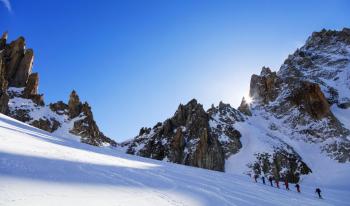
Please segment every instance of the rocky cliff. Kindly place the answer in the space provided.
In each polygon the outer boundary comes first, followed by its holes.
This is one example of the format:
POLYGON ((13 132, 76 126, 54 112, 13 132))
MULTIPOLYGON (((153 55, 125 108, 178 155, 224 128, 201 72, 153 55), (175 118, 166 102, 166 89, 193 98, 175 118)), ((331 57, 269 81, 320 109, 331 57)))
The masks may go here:
POLYGON ((66 137, 69 136, 76 138, 85 143, 97 146, 108 145, 116 146, 116 142, 105 136, 99 129, 95 121, 90 107, 87 102, 82 103, 74 90, 69 97, 68 105, 61 101, 47 105, 44 102, 43 95, 38 93, 39 81, 39 73, 32 73, 34 57, 34 53, 32 49, 27 49, 25 39, 21 37, 7 44, 8 35, 5 31, 0 40, 0 112, 6 114, 19 120, 30 124, 36 127, 52 133, 66 137))
POLYGON ((234 109, 227 104, 220 103, 217 107, 213 107, 206 112, 201 105, 194 99, 184 105, 180 104, 174 116, 161 123, 156 124, 153 128, 142 128, 138 136, 131 141, 122 143, 122 147, 127 147, 127 153, 148 157, 160 160, 165 160, 176 163, 220 171, 224 171, 224 158, 237 152, 241 146, 239 139, 241 135, 232 125, 235 121, 245 121, 240 112, 234 109))
POLYGON ((346 164, 350 161, 350 111, 350 30, 345 28, 341 31, 324 30, 314 33, 309 37, 304 46, 297 50, 285 60, 280 69, 276 72, 267 67, 263 67, 259 75, 252 75, 250 85, 249 97, 243 99, 237 110, 226 104, 221 103, 217 106, 205 111, 201 105, 194 100, 185 105, 180 105, 173 117, 150 128, 142 128, 139 135, 133 139, 122 144, 128 153, 193 166, 222 171, 236 171, 267 176, 271 175, 278 179, 287 179, 292 182, 298 182, 303 175, 309 175, 315 173, 322 173, 321 168, 325 161, 335 162, 346 164))

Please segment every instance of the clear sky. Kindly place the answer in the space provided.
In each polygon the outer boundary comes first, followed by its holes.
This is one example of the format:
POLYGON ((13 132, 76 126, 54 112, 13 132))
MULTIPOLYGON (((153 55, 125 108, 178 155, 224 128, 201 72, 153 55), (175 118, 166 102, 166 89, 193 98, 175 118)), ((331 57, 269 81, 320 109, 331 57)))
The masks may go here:
POLYGON ((259 73, 262 66, 268 66, 277 71, 287 56, 303 44, 310 34, 323 28, 338 29, 350 26, 350 1, 325 0, 309 1, 231 1, 151 0, 144 1, 128 0, 123 1, 111 0, 0 0, 0 31, 8 31, 10 41, 22 35, 27 39, 27 47, 33 48, 35 53, 34 71, 40 74, 40 92, 45 94, 46 103, 62 100, 67 101, 72 89, 76 89, 81 99, 90 103, 96 120, 101 130, 107 135, 119 141, 135 136, 143 125, 151 127, 158 121, 163 121, 175 112, 179 103, 186 103, 194 97, 207 108, 212 104, 217 105, 220 100, 237 107, 242 97, 248 93, 250 77, 253 73, 259 73))

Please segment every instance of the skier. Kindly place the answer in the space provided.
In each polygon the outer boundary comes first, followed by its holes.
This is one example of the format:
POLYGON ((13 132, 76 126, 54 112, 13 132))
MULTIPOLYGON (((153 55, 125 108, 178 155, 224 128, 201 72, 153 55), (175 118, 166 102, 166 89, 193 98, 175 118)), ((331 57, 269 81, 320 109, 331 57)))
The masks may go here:
POLYGON ((277 178, 275 180, 276 186, 279 190, 280 186, 279 188, 279 182, 277 178))
POLYGON ((289 184, 287 179, 285 177, 285 183, 284 184, 286 188, 286 190, 291 190, 289 188, 289 184))
POLYGON ((266 177, 262 176, 262 181, 265 186, 265 178, 266 177))
POLYGON ((255 174, 254 177, 255 182, 257 182, 258 175, 255 174))
POLYGON ((321 192, 320 188, 316 188, 315 193, 317 193, 320 199, 322 199, 321 192))
POLYGON ((273 187, 273 180, 272 176, 269 176, 268 180, 269 180, 271 187, 273 187))
POLYGON ((300 186, 301 185, 297 184, 294 186, 297 188, 297 192, 300 193, 300 186))

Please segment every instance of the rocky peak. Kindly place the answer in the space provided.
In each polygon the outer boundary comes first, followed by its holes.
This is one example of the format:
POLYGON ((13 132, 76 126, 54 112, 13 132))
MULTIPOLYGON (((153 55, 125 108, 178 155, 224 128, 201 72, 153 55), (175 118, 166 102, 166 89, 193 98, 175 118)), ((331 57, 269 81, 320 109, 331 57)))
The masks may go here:
POLYGON ((337 104, 339 107, 346 108, 350 105, 350 86, 349 82, 350 74, 350 37, 348 28, 345 28, 341 31, 323 30, 319 32, 314 32, 311 37, 309 37, 305 45, 289 56, 281 67, 278 73, 279 77, 284 79, 293 78, 299 79, 301 81, 307 81, 315 83, 319 85, 322 92, 330 104, 337 104))
POLYGON ((7 39, 8 37, 8 33, 6 32, 4 32, 1 37, 0 40, 0 50, 3 50, 5 48, 7 39))
POLYGON ((245 97, 243 97, 240 105, 238 108, 238 112, 239 111, 248 116, 252 116, 252 114, 250 110, 249 105, 246 100, 245 97))
POLYGON ((28 78, 32 71, 32 67, 34 58, 34 54, 32 49, 25 49, 25 40, 23 37, 19 37, 17 40, 13 41, 8 45, 5 46, 5 53, 4 57, 6 61, 6 78, 9 82, 9 86, 16 87, 24 87, 26 84, 28 78))
POLYGON ((68 104, 61 101, 46 106, 43 100, 43 95, 38 94, 39 80, 39 73, 32 73, 32 69, 34 54, 33 49, 26 49, 25 39, 22 36, 6 45, 7 33, 5 33, 0 40, 0 101, 0 112, 7 114, 16 119, 49 132, 56 132, 56 130, 62 130, 58 133, 69 135, 73 134, 80 137, 82 142, 97 146, 108 145, 117 146, 115 142, 104 135, 99 129, 93 117, 92 111, 88 103, 81 103, 78 94, 73 90, 70 96, 68 104))
POLYGON ((208 115, 203 108, 202 104, 197 103, 197 100, 193 99, 185 105, 180 104, 175 114, 170 120, 171 124, 175 127, 184 126, 188 128, 191 133, 190 135, 193 136, 199 136, 199 131, 197 131, 201 128, 206 128, 208 127, 208 123, 209 117, 208 115))
POLYGON ((121 144, 128 147, 127 152, 129 153, 160 160, 166 159, 171 162, 209 169, 223 171, 224 169, 224 154, 217 136, 212 131, 209 125, 210 115, 202 108, 204 107, 194 99, 184 105, 180 104, 173 117, 170 118, 161 123, 156 124, 152 129, 148 128, 142 128, 139 133, 139 135, 132 140, 121 144))
POLYGON ((81 113, 82 109, 82 103, 81 103, 78 95, 75 90, 73 90, 70 95, 68 103, 69 116, 71 119, 76 117, 81 113))
POLYGON ((338 42, 342 42, 347 44, 350 45, 350 29, 348 28, 342 28, 344 29, 340 31, 332 30, 328 30, 324 29, 318 32, 313 32, 311 36, 308 39, 305 45, 306 49, 313 47, 313 48, 322 49, 331 45, 333 45, 337 43, 338 42))
POLYGON ((270 68, 264 67, 263 67, 260 75, 252 75, 250 85, 250 97, 254 99, 255 101, 260 102, 264 104, 266 104, 271 101, 275 100, 278 94, 278 92, 280 81, 276 73, 271 71, 270 68))

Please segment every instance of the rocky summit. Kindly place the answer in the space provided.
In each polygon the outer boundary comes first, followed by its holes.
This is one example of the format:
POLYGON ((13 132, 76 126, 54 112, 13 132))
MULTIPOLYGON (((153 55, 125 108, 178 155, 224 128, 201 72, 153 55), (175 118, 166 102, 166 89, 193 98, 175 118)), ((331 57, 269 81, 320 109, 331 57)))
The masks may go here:
POLYGON ((268 176, 273 176, 277 179, 287 179, 291 182, 298 182, 303 175, 322 174, 325 162, 332 164, 349 164, 350 157, 350 30, 346 28, 340 31, 324 30, 314 33, 307 39, 306 43, 287 58, 278 71, 274 71, 270 68, 264 66, 259 75, 251 75, 249 97, 245 97, 237 110, 221 102, 217 107, 213 106, 206 111, 195 99, 184 105, 180 105, 173 116, 161 123, 156 124, 153 128, 142 128, 136 137, 121 144, 127 153, 192 166, 221 171, 230 171, 268 176))
POLYGON ((148 157, 160 160, 165 160, 177 163, 214 170, 224 171, 224 161, 225 157, 237 152, 241 146, 239 139, 241 136, 239 132, 232 127, 233 123, 237 121, 244 121, 243 116, 236 110, 229 105, 221 103, 218 107, 214 107, 207 111, 204 110, 202 105, 194 99, 184 105, 180 104, 174 116, 161 123, 156 124, 153 128, 141 128, 139 135, 132 140, 122 143, 122 147, 127 147, 127 153, 148 157))
POLYGON ((2 36, 0 40, 0 112, 8 115, 16 119, 51 133, 61 136, 75 138, 85 143, 97 146, 107 145, 116 146, 116 142, 105 136, 99 129, 95 121, 90 107, 87 102, 82 103, 79 99, 78 94, 74 91, 70 94, 68 104, 61 101, 47 105, 44 102, 43 95, 38 93, 39 81, 39 73, 32 73, 32 69, 34 60, 34 50, 26 48, 26 42, 23 36, 11 42, 7 43, 8 35, 6 31, 2 36))

